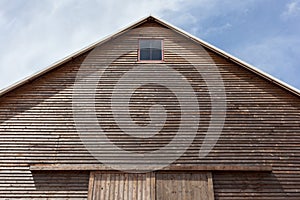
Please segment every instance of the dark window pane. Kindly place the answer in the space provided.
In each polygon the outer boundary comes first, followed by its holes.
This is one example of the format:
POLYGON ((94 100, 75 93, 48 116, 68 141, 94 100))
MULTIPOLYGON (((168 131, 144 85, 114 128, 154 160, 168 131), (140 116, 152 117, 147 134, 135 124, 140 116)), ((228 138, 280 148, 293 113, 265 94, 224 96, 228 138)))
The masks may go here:
POLYGON ((151 60, 162 60, 162 51, 159 49, 152 49, 152 55, 151 60))
POLYGON ((140 60, 150 60, 150 48, 143 48, 145 49, 141 49, 140 52, 140 60))
POLYGON ((140 40, 140 48, 139 46, 140 52, 140 60, 162 60, 162 41, 160 40, 151 40, 148 39, 144 40, 140 40))

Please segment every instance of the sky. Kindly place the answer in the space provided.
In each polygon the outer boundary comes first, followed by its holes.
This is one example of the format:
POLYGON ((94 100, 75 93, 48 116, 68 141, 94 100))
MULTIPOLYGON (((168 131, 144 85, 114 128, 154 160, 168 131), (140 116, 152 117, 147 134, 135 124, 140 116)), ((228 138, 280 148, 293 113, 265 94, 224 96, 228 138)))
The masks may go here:
POLYGON ((180 28, 213 45, 275 77, 300 90, 300 0, 186 0, 133 0, 129 1, 119 0, 9 0, 0 0, 0 90, 40 70, 65 57, 106 36, 114 33, 138 20, 151 14, 180 28))

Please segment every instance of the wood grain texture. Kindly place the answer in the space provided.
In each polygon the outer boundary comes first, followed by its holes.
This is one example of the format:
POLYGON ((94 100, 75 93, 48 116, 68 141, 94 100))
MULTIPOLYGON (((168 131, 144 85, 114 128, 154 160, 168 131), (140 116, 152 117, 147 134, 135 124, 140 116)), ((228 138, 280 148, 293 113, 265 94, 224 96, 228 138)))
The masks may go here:
MULTIPOLYGON (((215 199, 300 199, 300 101, 298 96, 292 94, 268 81, 220 56, 205 50, 187 38, 181 36, 171 30, 152 23, 148 23, 125 33, 121 36, 113 39, 118 42, 118 48, 127 51, 128 45, 137 44, 138 38, 143 37, 148 38, 155 37, 164 38, 165 56, 164 62, 185 76, 194 89, 198 99, 201 119, 197 135, 189 149, 173 164, 179 165, 216 166, 236 165, 241 166, 272 166, 272 177, 267 177, 260 182, 261 173, 252 174, 253 178, 233 173, 218 173, 213 175, 215 199), (225 85, 227 99, 227 110, 225 124, 221 135, 214 149, 205 158, 199 159, 198 154, 210 120, 210 97, 204 80, 186 60, 187 57, 201 67, 202 72, 210 72, 209 67, 215 64, 220 73, 225 85), (179 48, 191 49, 193 55, 178 55, 173 53, 179 48), (240 188, 245 185, 249 185, 250 190, 240 188), (144 31, 146 27, 150 27, 152 31, 144 31), (235 180, 229 183, 225 180, 235 180), (256 184, 258 189, 253 188, 256 184)), ((110 44, 99 47, 95 53, 86 60, 88 52, 75 58, 41 77, 31 81, 19 88, 8 93, 0 98, 0 198, 11 198, 15 197, 32 198, 87 198, 88 184, 85 176, 77 180, 78 184, 83 180, 79 190, 74 191, 71 184, 66 184, 65 191, 38 190, 32 173, 28 165, 40 164, 51 165, 83 166, 87 168, 95 165, 99 165, 99 161, 90 155, 81 141, 74 124, 72 109, 72 90, 76 75, 82 63, 92 67, 85 71, 88 75, 94 71, 93 66, 104 64, 106 59, 120 55, 118 51, 110 51, 110 44), (103 52, 109 52, 104 56, 103 52)), ((115 84, 123 74, 134 66, 142 64, 137 62, 137 51, 131 51, 126 54, 119 56, 107 69, 99 84, 96 100, 96 109, 99 123, 108 134, 110 139, 120 147, 128 151, 137 151, 143 153, 158 149, 170 142, 178 128, 178 108, 174 96, 168 99, 165 90, 161 89, 153 96, 156 87, 144 88, 131 99, 134 103, 131 108, 133 116, 138 123, 147 123, 148 115, 145 111, 149 104, 139 104, 141 98, 165 104, 170 114, 162 135, 154 137, 150 140, 138 140, 123 134, 114 122, 110 108, 110 97, 115 84)), ((108 149, 102 154, 113 163, 116 162, 112 155, 113 149, 108 149)), ((158 155, 157 159, 162 162, 168 157, 165 155, 158 155)), ((44 172, 40 175, 49 180, 48 172, 44 172)), ((57 179, 57 184, 62 184, 65 180, 57 179)), ((180 140, 190 136, 188 131, 180 140)), ((96 131, 91 129, 91 137, 96 131)), ((128 162, 128 158, 124 157, 124 163, 128 162)))
POLYGON ((4 167, 2 164, 0 172, 0 199, 74 199, 86 199, 88 192, 87 188, 89 180, 89 173, 82 171, 76 171, 68 172, 64 171, 48 172, 30 172, 28 167, 22 166, 14 167, 10 166, 4 167))
MULTIPOLYGON (((160 171, 236 171, 245 171, 252 172, 256 171, 261 172, 272 172, 272 166, 270 165, 222 165, 218 164, 220 165, 207 165, 203 166, 199 165, 174 165, 165 167, 161 169, 158 170, 160 171)), ((70 171, 74 170, 95 171, 112 171, 116 170, 107 166, 98 164, 96 165, 78 165, 56 164, 32 164, 34 165, 30 165, 30 170, 33 171, 43 171, 68 170, 70 171)), ((149 166, 148 170, 151 170, 151 167, 149 166)), ((124 170, 126 170, 125 167, 124 170)))
POLYGON ((208 189, 207 193, 208 197, 208 199, 213 200, 214 200, 214 193, 215 195, 214 191, 213 182, 212 173, 207 173, 207 182, 208 186, 207 184, 208 189))
POLYGON ((94 182, 95 176, 95 172, 93 171, 90 172, 89 180, 88 195, 88 200, 92 200, 93 198, 93 193, 94 195, 93 189, 94 191, 94 185, 96 185, 94 182))
POLYGON ((96 200, 128 200, 147 200, 156 199, 151 197, 152 188, 151 185, 151 180, 153 176, 152 173, 146 173, 142 174, 132 173, 134 174, 122 173, 96 172, 90 175, 93 176, 93 187, 91 195, 91 199, 96 200))
POLYGON ((181 200, 179 199, 186 200, 213 200, 213 191, 209 187, 208 183, 209 173, 171 173, 156 173, 156 199, 163 200, 181 200))
POLYGON ((201 199, 206 200, 213 200, 214 194, 212 188, 213 188, 211 180, 211 173, 207 172, 181 173, 176 172, 164 173, 155 173, 151 172, 147 173, 134 173, 130 174, 126 173, 101 171, 103 172, 95 172, 91 173, 90 182, 92 192, 88 195, 94 200, 101 200, 105 199, 110 200, 125 200, 129 199, 142 200, 199 200, 201 199))
POLYGON ((299 185, 292 180, 299 179, 299 175, 287 174, 283 177, 277 174, 263 173, 253 173, 249 172, 239 173, 224 173, 220 172, 218 173, 214 173, 213 177, 215 194, 215 199, 260 199, 284 199, 283 196, 287 199, 296 199, 298 198, 289 195, 289 193, 298 191, 299 185), (287 184, 294 184, 292 185, 285 185, 287 184))

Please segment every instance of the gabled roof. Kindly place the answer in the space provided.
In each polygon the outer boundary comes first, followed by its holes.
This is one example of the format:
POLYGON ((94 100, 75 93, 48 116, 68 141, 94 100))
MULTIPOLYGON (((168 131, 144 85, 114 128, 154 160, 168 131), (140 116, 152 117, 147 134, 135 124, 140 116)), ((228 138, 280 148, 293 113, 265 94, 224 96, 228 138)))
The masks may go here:
POLYGON ((4 89, 0 91, 0 97, 9 92, 27 83, 32 81, 37 78, 58 67, 65 63, 82 54, 122 34, 127 31, 136 27, 148 21, 154 21, 161 25, 166 27, 190 39, 206 48, 227 59, 252 72, 275 84, 288 91, 300 97, 300 90, 299 90, 280 80, 262 71, 247 63, 212 45, 190 34, 185 31, 166 22, 153 16, 149 16, 144 18, 143 18, 136 22, 126 27, 114 34, 108 36, 80 50, 70 55, 42 70, 4 89))

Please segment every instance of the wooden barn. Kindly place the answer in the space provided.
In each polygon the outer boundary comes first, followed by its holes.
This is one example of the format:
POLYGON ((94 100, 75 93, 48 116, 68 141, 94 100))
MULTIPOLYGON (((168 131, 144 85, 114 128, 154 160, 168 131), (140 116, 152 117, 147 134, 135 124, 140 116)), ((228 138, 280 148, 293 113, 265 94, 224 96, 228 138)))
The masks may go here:
POLYGON ((71 199, 150 200, 183 199, 187 200, 282 199, 300 200, 300 95, 299 91, 211 45, 157 18, 150 16, 58 62, 46 69, 0 92, 0 199, 71 199))

